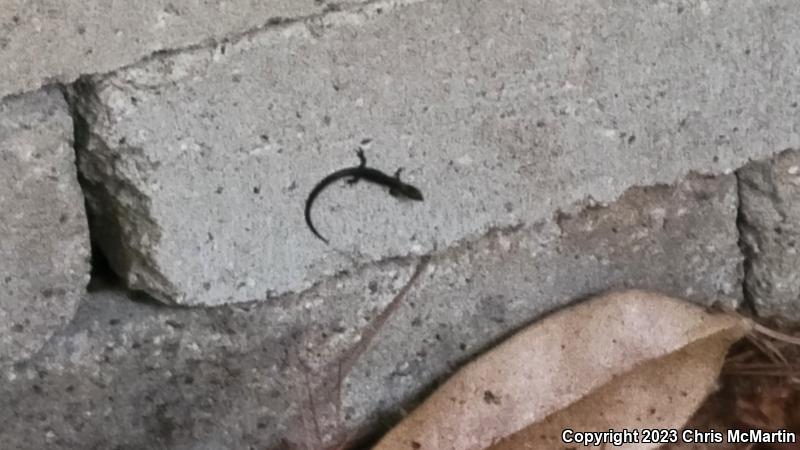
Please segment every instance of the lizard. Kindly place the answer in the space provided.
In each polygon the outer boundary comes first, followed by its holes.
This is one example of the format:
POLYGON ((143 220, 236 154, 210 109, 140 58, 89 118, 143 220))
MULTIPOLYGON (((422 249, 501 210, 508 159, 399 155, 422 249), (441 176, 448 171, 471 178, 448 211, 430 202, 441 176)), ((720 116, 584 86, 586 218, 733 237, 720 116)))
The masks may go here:
POLYGON ((308 196, 305 205, 305 220, 308 227, 319 239, 329 245, 329 241, 318 232, 312 223, 310 214, 313 203, 320 193, 328 186, 340 179, 348 178, 347 183, 351 185, 363 179, 372 183, 389 188, 389 194, 398 198, 404 198, 423 202, 423 195, 419 189, 400 180, 400 175, 404 168, 399 168, 393 176, 388 175, 380 170, 366 166, 366 158, 363 149, 359 148, 356 153, 360 161, 359 165, 338 170, 330 174, 317 183, 308 196))

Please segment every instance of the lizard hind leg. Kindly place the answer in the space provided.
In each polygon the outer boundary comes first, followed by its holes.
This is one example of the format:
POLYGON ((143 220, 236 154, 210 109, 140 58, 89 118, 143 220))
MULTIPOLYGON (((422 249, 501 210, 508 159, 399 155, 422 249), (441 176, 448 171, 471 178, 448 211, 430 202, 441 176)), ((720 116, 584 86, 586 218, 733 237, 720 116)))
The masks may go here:
MULTIPOLYGON (((402 197, 403 195, 402 191, 398 188, 397 187, 393 187, 389 189, 389 194, 393 197, 402 197)), ((404 169, 405 168, 399 167, 396 171, 394 175, 394 177, 400 184, 400 175, 404 169)))

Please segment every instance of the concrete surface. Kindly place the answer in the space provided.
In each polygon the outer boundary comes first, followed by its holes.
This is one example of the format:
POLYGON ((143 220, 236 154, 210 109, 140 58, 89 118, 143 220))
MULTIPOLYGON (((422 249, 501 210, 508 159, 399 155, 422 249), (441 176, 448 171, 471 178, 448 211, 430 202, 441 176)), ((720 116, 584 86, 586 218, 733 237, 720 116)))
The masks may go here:
POLYGON ((231 449, 252 448, 333 448, 347 439, 378 432, 393 423, 414 400, 469 358, 532 319, 576 299, 611 288, 635 286, 689 298, 702 303, 719 302, 738 304, 742 271, 735 224, 737 198, 734 176, 692 177, 675 185, 632 189, 608 207, 588 203, 531 226, 495 230, 475 241, 424 258, 408 257, 375 264, 324 281, 301 295, 286 295, 271 303, 255 302, 208 308, 170 308, 123 291, 103 289, 88 295, 68 329, 54 337, 36 358, 3 371, 0 386, 0 441, 14 449, 107 448, 231 449))
POLYGON ((337 2, 310 0, 229 0, 224 2, 177 0, 141 0, 136 2, 96 0, 73 1, 29 0, 4 0, 0 5, 0 82, 0 97, 37 88, 55 82, 70 83, 82 74, 105 73, 133 63, 156 52, 177 50, 206 43, 212 40, 221 41, 254 31, 276 21, 316 15, 328 9, 358 4, 360 0, 351 1, 344 5, 337 2))
POLYGON ((89 254, 88 231, 83 198, 78 184, 72 140, 72 123, 62 93, 52 90, 46 90, 0 101, 0 367, 29 357, 38 350, 52 334, 71 319, 89 280, 89 254))
POLYGON ((523 0, 426 2, 398 7, 382 3, 257 32, 225 47, 206 47, 153 59, 84 86, 79 99, 93 137, 85 153, 83 171, 99 187, 87 193, 107 206, 106 217, 120 229, 105 247, 132 288, 143 289, 163 301, 187 305, 209 305, 265 299, 305 289, 334 274, 387 258, 423 254, 481 236, 491 228, 534 223, 585 197, 611 202, 630 186, 674 181, 690 171, 727 174, 751 158, 761 158, 787 146, 800 146, 797 99, 800 78, 791 76, 800 62, 800 47, 785 43, 800 41, 799 4, 788 0, 750 3, 715 0, 689 4, 677 1, 619 4, 580 2, 535 5, 523 0), (366 137, 374 140, 367 153, 369 165, 391 172, 405 166, 404 177, 424 191, 425 203, 399 203, 375 186, 334 187, 320 197, 312 215, 318 227, 333 243, 329 248, 313 237, 303 224, 303 201, 316 182, 333 170, 357 164, 353 148, 366 137))
POLYGON ((74 116, 59 92, 45 89, 0 100, 0 440, 2 448, 237 449, 331 448, 382 432, 452 370, 531 320, 590 295, 616 288, 650 289, 704 304, 752 301, 760 315, 800 320, 796 246, 800 209, 800 88, 799 3, 787 0, 618 3, 460 0, 201 2, 55 2, 13 0, 0 5, 0 97, 93 73, 66 87, 74 116), (400 202, 376 185, 333 186, 318 199, 311 217, 332 244, 326 247, 307 230, 303 218, 304 199, 317 181, 336 169, 358 164, 353 149, 366 139, 368 164, 389 173, 404 166, 404 179, 423 189, 425 203, 400 202), (97 279, 87 294, 89 248, 84 199, 93 212, 91 234, 130 290, 97 279), (75 151, 85 195, 76 181, 75 151))
POLYGON ((745 288, 758 314, 765 317, 781 318, 800 322, 800 256, 798 249, 800 234, 800 150, 787 150, 772 159, 750 163, 738 172, 739 187, 741 198, 741 211, 739 225, 747 261, 745 288))

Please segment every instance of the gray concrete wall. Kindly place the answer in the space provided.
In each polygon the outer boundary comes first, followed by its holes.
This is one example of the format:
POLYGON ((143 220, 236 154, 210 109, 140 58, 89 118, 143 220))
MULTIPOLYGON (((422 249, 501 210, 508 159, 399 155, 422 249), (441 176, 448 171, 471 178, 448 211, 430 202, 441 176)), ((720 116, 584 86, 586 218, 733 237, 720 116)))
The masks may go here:
POLYGON ((346 439, 378 434, 446 374, 517 328, 553 310, 607 289, 652 289, 703 304, 719 303, 784 320, 800 320, 800 288, 792 271, 796 264, 800 124, 798 120, 800 45, 799 4, 786 0, 634 3, 496 1, 210 2, 5 2, 0 7, 0 302, 0 442, 11 448, 335 448, 346 439), (332 245, 326 246, 304 226, 303 203, 316 182, 333 170, 357 164, 354 148, 366 138, 368 164, 389 173, 404 166, 403 178, 423 190, 425 202, 400 202, 378 185, 337 183, 319 197, 311 217, 332 245), (91 288, 88 293, 90 238, 95 247, 91 288))
POLYGON ((600 7, 577 2, 527 13, 527 0, 499 2, 425 2, 386 10, 380 3, 355 12, 334 12, 315 24, 300 22, 268 30, 224 47, 209 47, 156 59, 89 82, 76 97, 92 137, 81 157, 83 173, 97 187, 87 192, 107 219, 111 236, 102 241, 129 285, 170 303, 201 305, 260 300, 305 289, 332 274, 391 257, 426 253, 483 235, 490 229, 532 223, 589 195, 599 202, 613 201, 630 185, 670 183, 691 171, 722 173, 786 147, 800 146, 800 131, 792 96, 800 90, 800 78, 774 76, 800 66, 800 47, 758 44, 779 39, 800 43, 800 30, 791 13, 761 3, 739 8, 722 1, 684 9, 666 9, 660 4, 600 7), (320 198, 313 215, 318 227, 333 243, 327 247, 309 234, 303 219, 303 202, 316 182, 335 169, 357 164, 353 148, 364 138, 373 139, 367 162, 390 173, 405 166, 404 177, 424 191, 424 204, 397 203, 372 185, 346 190, 336 187, 320 198))

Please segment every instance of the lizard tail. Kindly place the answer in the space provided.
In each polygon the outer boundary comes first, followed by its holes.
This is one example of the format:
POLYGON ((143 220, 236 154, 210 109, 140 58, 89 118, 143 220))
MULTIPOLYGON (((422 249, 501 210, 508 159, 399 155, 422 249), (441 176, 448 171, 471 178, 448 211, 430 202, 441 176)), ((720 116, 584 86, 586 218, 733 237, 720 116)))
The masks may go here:
POLYGON ((324 243, 329 245, 329 241, 325 238, 317 231, 312 222, 310 216, 310 208, 306 208, 305 211, 305 220, 307 225, 312 232, 313 232, 315 236, 324 242, 324 243))

